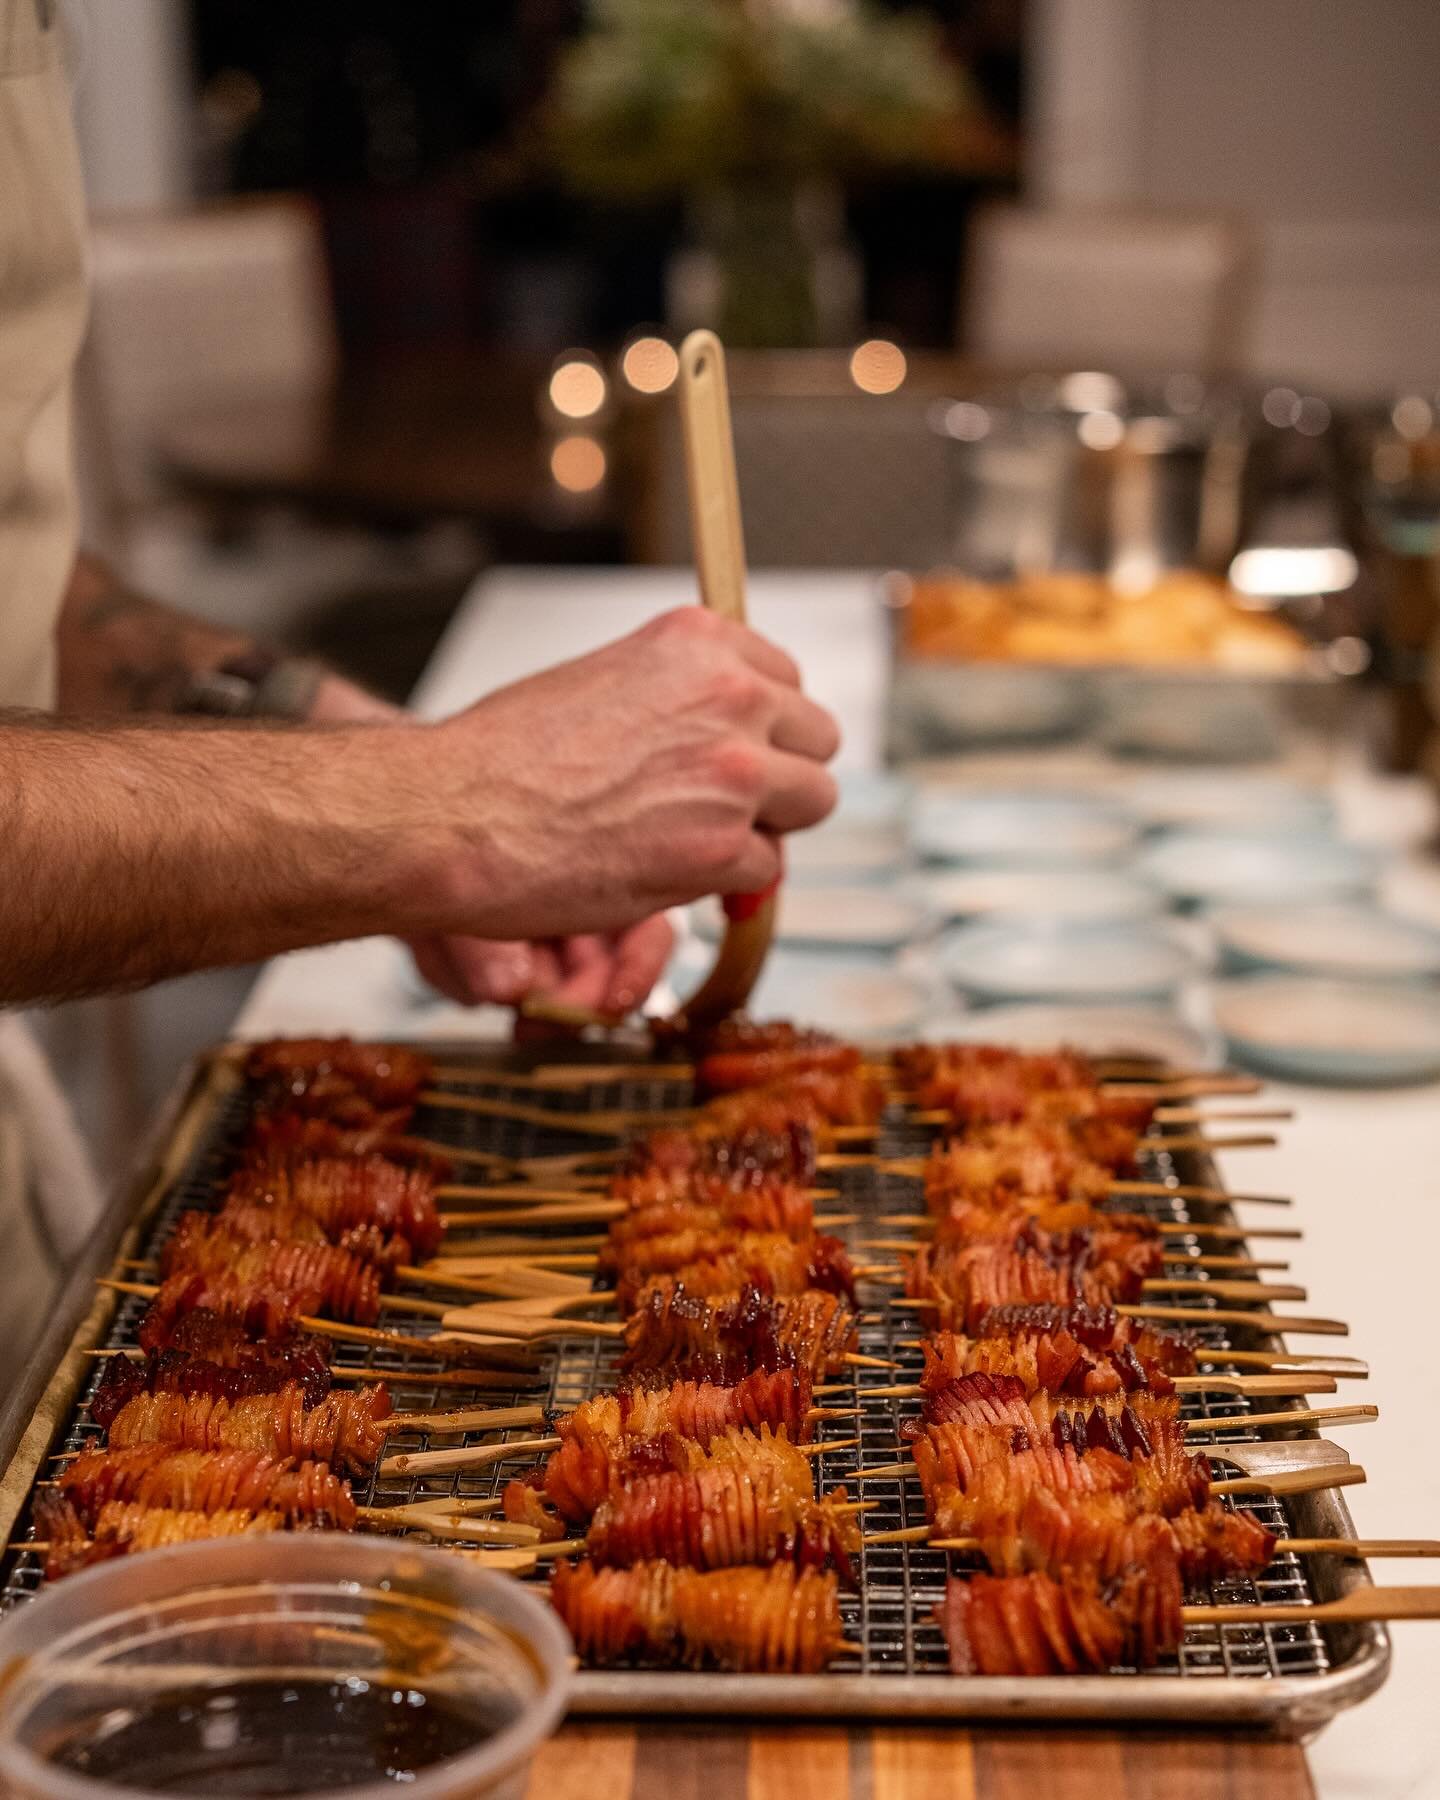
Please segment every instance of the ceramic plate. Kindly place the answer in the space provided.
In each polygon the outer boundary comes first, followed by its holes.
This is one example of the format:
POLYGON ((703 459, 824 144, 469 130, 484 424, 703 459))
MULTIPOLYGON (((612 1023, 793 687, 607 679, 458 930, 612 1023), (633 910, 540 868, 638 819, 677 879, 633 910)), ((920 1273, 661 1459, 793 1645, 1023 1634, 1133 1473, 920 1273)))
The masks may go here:
POLYGON ((1113 862, 1125 857, 1138 837, 1138 826, 1114 810, 1089 799, 1025 793, 1007 794, 933 791, 916 802, 912 818, 912 843, 921 854, 934 861, 980 864, 1021 864, 1034 867, 1113 862))
POLYGON ((1137 860, 1136 871, 1181 903, 1223 905, 1288 904, 1353 897, 1367 893, 1375 885, 1375 857, 1360 848, 1322 837, 1206 832, 1168 834, 1144 850, 1137 860))
POLYGON ((904 830, 898 823, 873 820, 848 820, 840 814, 814 830, 792 834, 785 840, 786 874, 793 881, 885 880, 906 861, 907 848, 904 830))
POLYGON ((1194 956, 1160 929, 1142 925, 1087 927, 1037 923, 983 923, 958 928, 942 944, 941 966, 955 986, 976 1001, 1150 999, 1166 997, 1199 970, 1194 956))
POLYGON ((1024 1049, 1047 1050, 1066 1046, 1092 1056, 1152 1058, 1170 1067, 1189 1070, 1220 1067, 1224 1048, 1217 1034, 1193 1027, 1165 1008, 1117 1005, 1061 1006, 1046 1004, 1018 1004, 987 1008, 976 1014, 946 1014, 929 1020, 919 1033, 925 1042, 968 1041, 996 1042, 1024 1049))
POLYGON ((1237 908, 1220 910, 1211 919, 1218 945, 1234 970, 1285 969, 1319 975, 1364 980, 1426 979, 1440 976, 1440 933, 1363 904, 1337 902, 1298 907, 1237 908))
POLYGON ((1330 796, 1316 788, 1278 778, 1233 772, 1225 774, 1195 773, 1167 773, 1141 777, 1123 790, 1124 805, 1148 828, 1200 828, 1235 831, 1274 830, 1311 834, 1324 832, 1334 815, 1330 796))
POLYGON ((1104 868, 1079 867, 1063 870, 998 867, 936 868, 916 873, 909 885, 937 916, 949 919, 986 917, 1047 918, 1078 923, 1100 923, 1155 915, 1165 904, 1156 890, 1123 873, 1104 868))
POLYGON ((1214 992, 1215 1021, 1235 1060, 1262 1071, 1295 1080, 1348 1085, 1392 1085, 1440 1077, 1440 995, 1431 989, 1275 975, 1253 977, 1219 984, 1214 992))
MULTIPOLYGON (((928 928, 931 918, 921 901, 879 886, 810 886, 787 882, 780 890, 776 935, 779 942, 802 945, 845 947, 873 951, 889 951, 913 940, 928 928)), ((696 905, 693 915, 698 932, 712 940, 720 935, 724 922, 720 904, 711 898, 696 905)))

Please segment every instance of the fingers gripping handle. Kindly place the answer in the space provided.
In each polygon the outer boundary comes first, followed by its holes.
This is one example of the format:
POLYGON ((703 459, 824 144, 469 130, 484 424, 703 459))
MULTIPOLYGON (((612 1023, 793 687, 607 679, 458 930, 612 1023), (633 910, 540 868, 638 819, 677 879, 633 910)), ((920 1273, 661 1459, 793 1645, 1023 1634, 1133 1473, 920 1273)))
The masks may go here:
MULTIPOLYGON (((746 620, 745 554, 723 347, 713 332, 691 332, 680 349, 679 397, 686 462, 693 546, 703 603, 707 608, 742 623, 746 620)), ((744 1005, 757 981, 773 935, 776 881, 763 894, 726 896, 723 903, 728 926, 714 968, 697 993, 681 1009, 681 1016, 691 1027, 720 1020, 744 1005)))

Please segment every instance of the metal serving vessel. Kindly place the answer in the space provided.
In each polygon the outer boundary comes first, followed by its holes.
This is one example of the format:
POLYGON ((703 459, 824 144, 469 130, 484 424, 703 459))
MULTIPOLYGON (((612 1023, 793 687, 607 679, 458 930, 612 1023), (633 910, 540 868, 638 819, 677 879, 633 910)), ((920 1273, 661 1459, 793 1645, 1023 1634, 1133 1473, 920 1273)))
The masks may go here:
MULTIPOLYGON (((1389 1640, 1378 1624, 1192 1627, 1177 1657, 1153 1672, 1042 1678, 958 1678, 949 1674, 943 1640, 930 1615, 944 1585, 948 1558, 923 1546, 869 1546, 860 1561, 860 1591, 843 1599, 845 1636, 860 1647, 822 1675, 777 1677, 644 1669, 582 1671, 571 1702, 579 1712, 946 1719, 1095 1720, 1259 1728, 1302 1737, 1379 1687, 1389 1669, 1389 1640)), ((145 1256, 184 1208, 216 1204, 250 1112, 239 1046, 202 1057, 182 1081, 127 1182, 117 1190, 46 1334, 9 1390, 0 1421, 0 1541, 25 1538, 33 1487, 57 1452, 98 1440, 84 1403, 100 1373, 94 1349, 133 1346, 142 1302, 94 1287, 118 1257, 145 1256)), ((826 1435, 860 1442, 816 1457, 816 1485, 824 1491, 897 1457, 899 1425, 918 1400, 866 1397, 868 1389, 906 1380, 919 1369, 915 1314, 867 1300, 860 1348, 899 1369, 850 1369, 826 1405, 856 1408, 855 1418, 828 1422, 826 1435)), ((569 1337, 515 1372, 513 1387, 487 1389, 483 1403, 572 1406, 613 1379, 615 1348, 610 1341, 569 1337)), ((1282 1556, 1257 1582, 1227 1581, 1213 1596, 1226 1602, 1328 1600, 1370 1582, 1365 1564, 1347 1558, 1282 1556)), ((414 1127, 422 1136, 514 1157, 596 1148, 595 1138, 426 1107, 414 1127)), ((405 1411, 452 1407, 464 1394, 433 1381, 434 1365, 413 1353, 335 1342, 336 1362, 384 1376, 405 1411)), ((533 1465, 525 1454, 482 1470, 432 1477, 356 1481, 356 1499, 383 1506, 428 1496, 486 1497, 533 1465)), ((615 1051, 606 1049, 607 1077, 554 1094, 557 1108, 652 1111, 689 1102, 686 1082, 614 1076, 615 1051)), ((840 1172, 839 1204, 858 1216, 848 1235, 863 1238, 915 1203, 913 1184, 857 1167, 840 1172)), ((1273 1528, 1296 1535, 1353 1537, 1353 1523, 1338 1491, 1287 1500, 1261 1499, 1255 1509, 1273 1528)), ((868 1533, 923 1521, 918 1491, 892 1479, 865 1483, 868 1533)), ((477 1052, 473 1045, 435 1052, 473 1069, 474 1085, 503 1094, 507 1077, 536 1059, 477 1052)), ((0 1607, 22 1603, 43 1581, 41 1558, 21 1548, 0 1561, 0 1607)), ((1215 1183, 1207 1158, 1152 1157, 1150 1173, 1177 1181, 1215 1183)), ((902 1122, 883 1128, 876 1147, 888 1157, 924 1148, 924 1135, 902 1122)), ((1183 1202, 1167 1197, 1137 1203, 1171 1224, 1187 1221, 1183 1202)), ((421 1433, 395 1434, 389 1449, 424 1448, 421 1433)), ((402 1329, 413 1337, 434 1329, 432 1320, 405 1318, 402 1329)), ((1185 1399, 1196 1416, 1212 1407, 1214 1395, 1185 1399)), ((1206 1440, 1212 1459, 1224 1465, 1224 1440, 1206 1440)), ((1231 1442, 1256 1438, 1240 1419, 1231 1442)), ((1206 1208, 1206 1218, 1234 1220, 1228 1209, 1206 1208)), ((1250 1347, 1284 1347, 1251 1334, 1250 1347)), ((1207 1340, 1222 1342, 1219 1327, 1204 1327, 1207 1340)))

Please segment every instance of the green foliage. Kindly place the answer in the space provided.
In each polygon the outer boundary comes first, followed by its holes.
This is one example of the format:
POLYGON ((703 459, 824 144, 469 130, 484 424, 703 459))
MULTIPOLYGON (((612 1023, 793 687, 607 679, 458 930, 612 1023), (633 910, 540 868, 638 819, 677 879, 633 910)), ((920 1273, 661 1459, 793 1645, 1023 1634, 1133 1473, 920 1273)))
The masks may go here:
POLYGON ((793 181, 814 173, 843 174, 899 164, 942 165, 951 161, 948 134, 968 107, 965 86, 928 19, 882 14, 846 0, 595 0, 593 25, 563 61, 550 115, 550 139, 559 162, 576 183, 598 192, 643 195, 731 185, 744 179, 793 181))

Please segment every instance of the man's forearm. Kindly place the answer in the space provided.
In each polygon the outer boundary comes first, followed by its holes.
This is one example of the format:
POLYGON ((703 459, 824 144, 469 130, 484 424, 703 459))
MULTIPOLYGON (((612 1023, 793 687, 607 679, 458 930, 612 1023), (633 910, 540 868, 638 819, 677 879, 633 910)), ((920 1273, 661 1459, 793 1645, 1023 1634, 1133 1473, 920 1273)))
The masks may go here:
POLYGON ((255 960, 295 947, 381 932, 423 932, 443 925, 431 907, 434 839, 423 839, 427 755, 420 742, 427 728, 409 725, 316 729, 132 726, 93 730, 14 713, 0 716, 0 838, 7 872, 0 886, 0 1005, 134 986, 201 967, 255 960))
POLYGON ((59 711, 86 716, 173 713, 181 709, 194 678, 255 647, 249 638, 191 617, 134 591, 107 565, 83 553, 77 559, 58 621, 59 711))

